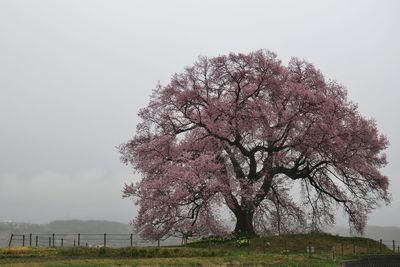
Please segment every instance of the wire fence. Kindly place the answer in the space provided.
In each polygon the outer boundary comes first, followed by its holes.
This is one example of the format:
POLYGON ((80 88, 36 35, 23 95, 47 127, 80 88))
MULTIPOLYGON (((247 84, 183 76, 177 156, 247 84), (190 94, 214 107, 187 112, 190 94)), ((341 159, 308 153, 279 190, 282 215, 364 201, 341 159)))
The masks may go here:
POLYGON ((380 244, 381 243, 385 246, 389 248, 394 252, 400 253, 400 241, 392 240, 380 240, 380 244))
MULTIPOLYGON (((200 247, 208 247, 210 250, 214 248, 229 250, 233 250, 237 249, 246 250, 250 253, 281 253, 285 254, 298 253, 306 253, 310 255, 324 253, 331 253, 333 258, 340 256, 353 255, 386 254, 400 254, 400 240, 395 240, 363 241, 351 240, 344 242, 337 242, 329 245, 310 239, 309 242, 296 242, 276 239, 270 243, 267 238, 255 239, 256 240, 246 239, 234 243, 230 242, 224 243, 210 238, 202 241, 195 241, 190 245, 196 248, 196 243, 200 247)), ((123 234, 102 233, 97 234, 75 233, 71 234, 65 233, 36 233, 22 234, 11 234, 9 239, 4 238, 0 239, 4 247, 93 247, 156 247, 187 244, 178 238, 174 238, 155 240, 150 241, 141 239, 131 233, 123 234)))
POLYGON ((131 233, 127 234, 115 234, 109 233, 95 234, 75 233, 71 234, 65 233, 31 233, 27 234, 11 234, 9 239, 0 239, 2 246, 7 247, 19 246, 26 247, 128 247, 151 246, 155 246, 176 245, 180 243, 177 239, 144 240, 138 238, 131 233))

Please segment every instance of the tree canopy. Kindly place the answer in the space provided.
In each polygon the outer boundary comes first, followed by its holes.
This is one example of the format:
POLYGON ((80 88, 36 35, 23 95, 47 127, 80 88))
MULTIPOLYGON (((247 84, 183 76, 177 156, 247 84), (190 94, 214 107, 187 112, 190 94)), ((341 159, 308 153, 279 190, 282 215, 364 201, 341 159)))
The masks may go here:
POLYGON ((137 184, 127 184, 124 189, 124 196, 134 198, 139 206, 138 214, 134 221, 135 228, 145 237, 157 237, 179 233, 188 235, 226 232, 220 212, 221 207, 228 207, 236 220, 235 233, 248 235, 316 229, 334 223, 336 206, 341 207, 346 214, 353 229, 360 232, 364 229, 368 215, 380 202, 389 203, 388 178, 380 173, 380 169, 387 164, 383 150, 389 145, 386 137, 379 133, 374 120, 364 118, 359 112, 356 105, 348 100, 345 88, 334 80, 327 81, 319 70, 306 61, 293 57, 285 67, 273 52, 261 50, 246 54, 233 53, 212 58, 203 57, 180 73, 174 75, 167 85, 158 85, 151 97, 150 103, 139 112, 141 121, 133 138, 119 147, 123 162, 131 165, 142 177, 137 184), (300 197, 294 197, 290 189, 294 186, 301 189, 300 197))

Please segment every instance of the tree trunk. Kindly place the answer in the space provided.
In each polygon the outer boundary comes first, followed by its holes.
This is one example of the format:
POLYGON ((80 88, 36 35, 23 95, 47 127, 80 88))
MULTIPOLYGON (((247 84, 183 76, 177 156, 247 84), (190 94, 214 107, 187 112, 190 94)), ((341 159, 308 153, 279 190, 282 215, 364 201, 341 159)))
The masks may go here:
POLYGON ((256 236, 253 225, 253 218, 254 212, 246 210, 240 210, 235 212, 236 220, 236 224, 234 232, 235 235, 241 236, 245 235, 246 236, 256 236))

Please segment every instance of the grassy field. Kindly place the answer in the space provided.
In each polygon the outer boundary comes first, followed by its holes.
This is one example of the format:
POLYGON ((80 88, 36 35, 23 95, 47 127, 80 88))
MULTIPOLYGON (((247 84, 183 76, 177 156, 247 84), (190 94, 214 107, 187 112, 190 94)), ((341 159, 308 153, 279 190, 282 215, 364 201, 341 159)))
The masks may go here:
POLYGON ((77 248, 38 248, 16 247, 0 249, 0 266, 7 266, 338 266, 342 260, 356 257, 357 255, 385 253, 392 253, 387 247, 380 247, 379 242, 364 238, 358 238, 342 237, 324 234, 300 234, 298 235, 286 235, 278 237, 248 239, 227 239, 215 238, 193 242, 183 247, 167 247, 157 248, 153 247, 141 248, 77 248), (306 246, 313 246, 315 253, 310 256, 306 250, 306 246), (356 250, 356 255, 352 253, 356 250))

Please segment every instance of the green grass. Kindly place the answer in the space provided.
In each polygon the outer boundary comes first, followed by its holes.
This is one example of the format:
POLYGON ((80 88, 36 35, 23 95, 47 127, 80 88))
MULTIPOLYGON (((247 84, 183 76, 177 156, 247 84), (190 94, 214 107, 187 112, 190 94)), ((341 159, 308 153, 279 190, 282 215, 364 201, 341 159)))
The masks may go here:
POLYGON ((197 248, 202 247, 218 247, 219 249, 242 250, 249 248, 254 252, 263 253, 290 253, 305 253, 308 246, 312 246, 317 254, 330 252, 331 254, 334 249, 337 255, 341 255, 343 246, 343 255, 353 255, 353 248, 354 246, 357 254, 371 254, 388 253, 392 252, 385 246, 382 246, 382 250, 381 252, 379 242, 371 239, 359 237, 345 237, 321 233, 311 233, 309 234, 301 234, 285 235, 261 238, 254 238, 250 239, 248 245, 243 240, 243 238, 221 239, 222 238, 215 239, 211 242, 208 240, 199 240, 188 245, 188 246, 197 248))
MULTIPOLYGON (((17 247, 0 249, 0 266, 138 266, 338 266, 343 259, 355 258, 359 255, 380 253, 380 242, 364 238, 343 237, 325 234, 311 233, 313 234, 284 235, 264 238, 240 239, 234 238, 228 239, 214 238, 206 240, 200 240, 190 243, 184 247, 164 247, 160 248, 150 247, 116 248, 89 248, 85 247, 53 248, 26 248, 17 247), (308 245, 314 246, 315 252, 310 258, 305 250, 308 245), (353 254, 353 243, 356 248, 356 255, 353 254), (333 250, 335 250, 335 259, 333 259, 333 250)), ((387 247, 383 246, 382 253, 392 253, 387 247)))
POLYGON ((133 259, 127 258, 123 259, 115 258, 45 258, 47 259, 35 258, 31 259, 25 258, 22 260, 10 260, 0 263, 1 266, 86 266, 84 267, 93 266, 337 266, 336 262, 330 259, 318 256, 310 259, 304 255, 263 255, 257 254, 255 255, 235 255, 223 257, 218 256, 212 257, 189 257, 167 258, 141 258, 133 259))

